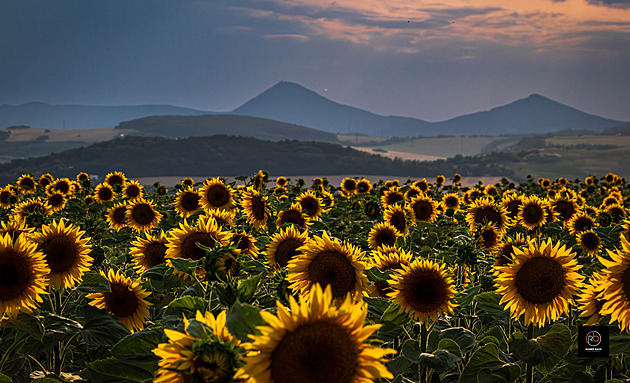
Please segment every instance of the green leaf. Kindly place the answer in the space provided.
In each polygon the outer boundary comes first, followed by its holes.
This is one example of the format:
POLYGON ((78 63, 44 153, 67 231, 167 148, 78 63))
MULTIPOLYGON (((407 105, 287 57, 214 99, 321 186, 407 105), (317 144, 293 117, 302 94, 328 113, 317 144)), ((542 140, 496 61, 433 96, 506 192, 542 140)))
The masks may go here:
POLYGON ((128 335, 117 343, 111 350, 111 354, 118 360, 125 363, 143 368, 153 372, 158 368, 157 364, 160 358, 153 354, 152 350, 157 348, 158 344, 163 343, 164 333, 163 328, 156 328, 145 330, 128 335))
POLYGON ((510 349, 518 359, 535 366, 535 368, 545 375, 549 373, 557 363, 561 361, 569 351, 572 342, 571 331, 565 324, 557 323, 551 327, 547 333, 534 339, 526 339, 522 333, 516 332, 511 336, 509 341, 510 349))
POLYGON ((171 301, 165 310, 162 321, 166 328, 172 327, 176 327, 177 323, 185 316, 188 318, 195 318, 197 310, 203 313, 206 313, 208 303, 204 300, 202 298, 190 296, 184 296, 171 301))
POLYGON ((472 349, 476 344, 475 335, 470 330, 460 327, 454 327, 439 331, 438 336, 438 342, 444 339, 451 339, 456 342, 459 346, 461 350, 462 355, 466 353, 472 349))
POLYGON ((43 320, 45 330, 45 334, 50 334, 61 335, 61 339, 71 338, 75 333, 79 332, 83 327, 80 323, 71 319, 63 317, 53 314, 47 313, 43 320))
POLYGON ((391 323, 397 325, 403 325, 409 322, 409 318, 405 312, 401 310, 399 306, 395 303, 392 303, 383 314, 380 319, 380 323, 391 323))
POLYGON ((370 281, 375 282, 386 282, 391 279, 391 276, 392 272, 388 270, 384 272, 380 271, 377 267, 372 267, 372 268, 365 270, 364 271, 365 274, 370 281))
POLYGON ((386 298, 376 298, 364 297, 363 299, 367 302, 368 308, 369 313, 373 315, 378 318, 380 318, 389 306, 389 300, 386 298))
POLYGON ((86 305, 78 308, 77 313, 83 317, 85 322, 81 331, 81 336, 86 343, 91 347, 110 346, 114 344, 129 334, 130 330, 119 320, 105 310, 99 309, 92 306, 86 305))
POLYGON ((468 306, 479 293, 481 289, 481 285, 474 285, 467 288, 457 294, 455 299, 457 304, 460 306, 468 306))
POLYGON ((107 279, 102 275, 98 272, 93 272, 91 271, 84 274, 80 285, 75 289, 79 292, 84 293, 92 293, 107 292, 111 291, 110 285, 107 279))
POLYGON ((228 309, 226 321, 226 325, 230 333, 242 341, 249 341, 249 335, 257 335, 261 333, 255 328, 258 326, 265 326, 267 324, 260 315, 260 310, 254 306, 237 301, 228 309))
POLYGON ((501 297, 493 292, 485 292, 475 296, 473 300, 478 303, 478 308, 489 314, 494 314, 492 315, 501 314, 505 314, 504 308, 499 304, 501 297))
POLYGON ((420 349, 419 342, 415 339, 407 339, 403 344, 402 348, 401 355, 413 363, 418 363, 418 358, 422 353, 420 349))
POLYGON ((153 379, 153 373, 150 372, 142 368, 123 363, 118 360, 114 357, 108 357, 110 358, 95 361, 87 364, 86 367, 89 372, 90 381, 95 383, 132 382, 142 382, 153 379))
POLYGON ((461 358, 462 354, 460 346, 453 340, 448 338, 444 338, 439 341, 438 345, 438 349, 442 349, 446 350, 455 355, 461 358))
POLYGON ((190 275, 194 275, 196 270, 198 266, 198 261, 184 258, 170 258, 171 263, 174 269, 185 273, 190 275))
POLYGON ((6 327, 13 328, 28 335, 33 338, 41 341, 44 335, 44 326, 42 322, 43 317, 39 316, 35 316, 30 314, 20 313, 16 318, 11 317, 1 322, 0 322, 2 327, 6 327))
POLYGON ((259 274, 240 282, 237 289, 239 301, 246 303, 250 303, 259 286, 263 274, 259 274))
POLYGON ((9 377, 5 375, 0 373, 0 383, 12 383, 12 379, 9 377))
POLYGON ((511 383, 517 380, 521 373, 521 369, 518 364, 512 363, 506 363, 499 367, 492 370, 493 375, 502 377, 502 381, 511 383))
POLYGON ((427 367, 434 369, 438 373, 442 373, 448 370, 454 366, 461 358, 453 354, 447 350, 439 349, 432 353, 421 353, 418 359, 418 363, 427 367))
POLYGON ((612 355, 622 354, 626 354, 630 353, 630 335, 622 334, 610 335, 609 342, 609 354, 612 355))
POLYGON ((413 363, 403 356, 399 356, 387 362, 386 367, 395 377, 400 375, 404 373, 413 363))
POLYGON ((477 382, 478 371, 482 369, 487 368, 491 370, 503 365, 505 363, 499 359, 497 346, 493 344, 488 344, 477 349, 471 356, 469 361, 464 368, 459 378, 458 382, 460 383, 477 382))
POLYGON ((44 377, 32 380, 31 383, 63 383, 64 381, 54 377, 46 376, 48 377, 44 377))

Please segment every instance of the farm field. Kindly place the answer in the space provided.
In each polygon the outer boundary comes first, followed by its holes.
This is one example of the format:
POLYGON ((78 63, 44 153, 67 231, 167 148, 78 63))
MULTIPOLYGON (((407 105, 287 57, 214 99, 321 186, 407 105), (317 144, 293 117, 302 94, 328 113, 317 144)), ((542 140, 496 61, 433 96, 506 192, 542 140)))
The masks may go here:
POLYGON ((76 179, 56 178, 48 174, 24 175, 0 191, 0 381, 172 382, 177 381, 252 382, 285 381, 318 376, 325 381, 406 382, 526 382, 623 381, 630 378, 630 300, 627 295, 630 264, 630 223, 627 219, 629 186, 615 173, 575 180, 538 178, 521 183, 489 178, 465 184, 458 174, 422 179, 346 177, 273 177, 263 171, 234 179, 208 177, 148 186, 113 170, 100 183, 79 172, 76 179), (609 357, 584 358, 577 334, 585 324, 609 329, 609 357))

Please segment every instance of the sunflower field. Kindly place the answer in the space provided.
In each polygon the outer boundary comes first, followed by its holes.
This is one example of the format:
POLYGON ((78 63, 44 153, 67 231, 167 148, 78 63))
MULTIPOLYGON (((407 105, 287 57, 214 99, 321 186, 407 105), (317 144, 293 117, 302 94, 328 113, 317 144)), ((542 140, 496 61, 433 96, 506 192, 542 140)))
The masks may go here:
POLYGON ((532 179, 517 185, 505 179, 494 185, 463 187, 458 173, 449 178, 369 181, 361 178, 346 178, 337 186, 320 177, 307 184, 303 179, 273 178, 263 171, 231 181, 219 177, 196 180, 185 178, 171 190, 157 183, 147 188, 120 172, 111 172, 99 184, 83 172, 73 179, 27 174, 0 189, 0 382, 262 382, 266 383, 355 382, 622 382, 630 380, 630 220, 626 220, 630 186, 616 174, 572 180, 532 179), (609 357, 585 358, 578 355, 578 329, 587 324, 609 329, 609 357))

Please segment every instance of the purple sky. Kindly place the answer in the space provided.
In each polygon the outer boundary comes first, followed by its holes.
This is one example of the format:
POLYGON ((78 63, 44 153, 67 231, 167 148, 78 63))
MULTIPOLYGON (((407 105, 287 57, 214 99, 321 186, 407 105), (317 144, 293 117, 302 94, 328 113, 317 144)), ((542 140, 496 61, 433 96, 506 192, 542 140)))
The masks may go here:
POLYGON ((169 104, 213 111, 230 111, 280 81, 294 81, 335 101, 385 115, 401 115, 436 121, 495 107, 537 93, 579 109, 613 119, 630 121, 630 0, 480 0, 385 0, 196 0, 62 0, 7 0, 0 2, 0 104, 16 105, 32 101, 66 104, 122 105, 169 104))

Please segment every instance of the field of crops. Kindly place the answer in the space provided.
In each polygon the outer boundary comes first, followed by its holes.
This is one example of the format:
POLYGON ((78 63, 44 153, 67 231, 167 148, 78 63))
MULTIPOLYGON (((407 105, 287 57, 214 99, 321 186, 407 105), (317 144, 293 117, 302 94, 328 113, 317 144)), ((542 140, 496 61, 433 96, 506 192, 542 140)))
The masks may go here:
POLYGON ((506 180, 496 184, 462 187, 459 174, 434 179, 373 181, 346 177, 337 185, 325 179, 271 179, 264 171, 229 182, 223 178, 184 179, 170 190, 158 183, 146 187, 118 172, 111 172, 99 185, 82 172, 73 180, 45 175, 25 175, 0 189, 0 382, 293 382, 622 382, 630 379, 630 221, 626 220, 630 190, 625 180, 612 173, 573 180, 530 179, 518 185, 506 180), (598 325, 609 330, 609 357, 579 357, 578 332, 582 325, 598 325))

